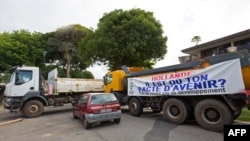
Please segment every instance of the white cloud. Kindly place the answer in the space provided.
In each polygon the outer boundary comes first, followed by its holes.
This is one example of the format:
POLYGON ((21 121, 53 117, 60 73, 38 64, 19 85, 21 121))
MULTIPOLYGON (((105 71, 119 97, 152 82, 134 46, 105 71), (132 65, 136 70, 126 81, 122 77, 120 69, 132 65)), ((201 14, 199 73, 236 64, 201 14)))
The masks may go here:
MULTIPOLYGON (((31 31, 46 32, 54 31, 58 28, 71 24, 80 24, 87 27, 95 28, 103 14, 114 10, 115 9, 122 9, 127 10, 133 8, 139 8, 153 12, 156 19, 160 21, 163 26, 164 33, 168 38, 167 47, 168 45, 168 52, 165 57, 165 59, 157 63, 154 67, 159 67, 178 63, 178 56, 184 55, 181 51, 182 49, 193 46, 191 42, 191 38, 196 35, 201 36, 202 42, 206 42, 218 38, 244 30, 249 29, 250 21, 250 7, 249 9, 250 1, 248 0, 226 0, 228 1, 220 0, 156 0, 92 0, 12 0, 1 0, 0 5, 0 32, 23 29, 27 29, 31 31)), ((102 78, 102 75, 107 71, 104 66, 95 66, 89 68, 95 76, 97 78, 102 78)))

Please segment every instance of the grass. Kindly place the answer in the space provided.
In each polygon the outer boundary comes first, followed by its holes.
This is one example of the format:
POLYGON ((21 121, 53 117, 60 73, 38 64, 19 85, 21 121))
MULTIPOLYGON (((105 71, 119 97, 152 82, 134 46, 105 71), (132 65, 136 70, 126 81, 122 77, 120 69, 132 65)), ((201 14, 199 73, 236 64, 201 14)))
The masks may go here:
POLYGON ((250 122, 250 110, 246 109, 248 108, 243 108, 242 111, 241 115, 235 120, 244 121, 250 122))

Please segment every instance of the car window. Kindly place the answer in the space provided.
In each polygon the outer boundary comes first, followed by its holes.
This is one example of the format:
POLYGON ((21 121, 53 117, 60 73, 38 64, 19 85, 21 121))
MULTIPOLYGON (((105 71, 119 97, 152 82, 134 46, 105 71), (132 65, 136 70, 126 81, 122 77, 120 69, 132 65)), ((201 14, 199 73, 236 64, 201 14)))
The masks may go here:
POLYGON ((104 104, 109 102, 113 102, 117 101, 116 97, 112 94, 102 94, 98 95, 93 95, 91 99, 91 104, 104 104))
POLYGON ((86 95, 82 96, 78 99, 77 104, 86 104, 88 99, 88 97, 89 96, 86 95))

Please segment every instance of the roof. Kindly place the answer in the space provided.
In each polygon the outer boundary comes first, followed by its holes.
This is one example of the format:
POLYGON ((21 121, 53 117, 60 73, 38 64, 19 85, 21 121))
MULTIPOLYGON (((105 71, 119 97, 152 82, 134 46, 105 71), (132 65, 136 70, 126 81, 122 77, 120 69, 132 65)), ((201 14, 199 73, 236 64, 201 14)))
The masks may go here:
POLYGON ((231 42, 232 41, 238 41, 243 39, 250 38, 250 29, 249 29, 236 33, 220 38, 214 40, 201 44, 196 45, 192 47, 191 47, 181 50, 183 53, 189 54, 197 56, 198 52, 200 52, 202 50, 211 49, 209 48, 217 47, 221 45, 227 44, 231 42))

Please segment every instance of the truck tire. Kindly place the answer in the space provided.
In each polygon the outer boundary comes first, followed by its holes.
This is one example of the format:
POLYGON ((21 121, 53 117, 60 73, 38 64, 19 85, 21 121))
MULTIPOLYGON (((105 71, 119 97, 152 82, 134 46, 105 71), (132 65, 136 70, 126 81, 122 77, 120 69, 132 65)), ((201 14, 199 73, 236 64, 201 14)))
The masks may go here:
POLYGON ((143 112, 143 107, 142 103, 136 98, 134 97, 130 99, 129 102, 129 111, 131 115, 139 117, 143 112))
POLYGON ((214 99, 207 99, 200 101, 195 107, 194 113, 195 117, 195 119, 200 126, 205 129, 212 131, 218 132, 222 132, 225 124, 232 124, 233 120, 233 116, 231 112, 227 106, 222 102, 218 100, 214 99))
POLYGON ((177 124, 181 124, 187 121, 191 116, 191 108, 187 103, 186 101, 180 99, 174 98, 170 98, 165 101, 163 105, 163 115, 166 120, 167 121, 171 123, 177 124))
POLYGON ((37 100, 32 100, 30 101, 29 101, 26 103, 25 104, 23 107, 23 112, 25 116, 25 117, 30 118, 35 118, 40 116, 40 114, 41 116, 44 110, 44 107, 42 103, 43 102, 41 102, 37 100))

